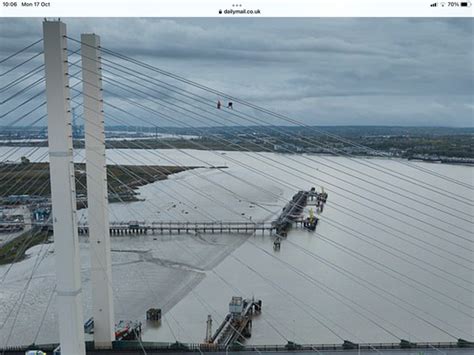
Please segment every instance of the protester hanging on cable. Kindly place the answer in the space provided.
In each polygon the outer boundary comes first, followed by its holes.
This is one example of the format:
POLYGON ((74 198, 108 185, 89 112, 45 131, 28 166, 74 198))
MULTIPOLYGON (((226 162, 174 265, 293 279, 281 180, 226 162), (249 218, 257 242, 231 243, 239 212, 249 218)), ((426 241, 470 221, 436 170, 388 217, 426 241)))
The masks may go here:
POLYGON ((219 99, 217 102, 217 109, 221 109, 221 103, 219 99))
POLYGON ((227 108, 232 109, 233 109, 233 103, 229 101, 228 104, 227 108))

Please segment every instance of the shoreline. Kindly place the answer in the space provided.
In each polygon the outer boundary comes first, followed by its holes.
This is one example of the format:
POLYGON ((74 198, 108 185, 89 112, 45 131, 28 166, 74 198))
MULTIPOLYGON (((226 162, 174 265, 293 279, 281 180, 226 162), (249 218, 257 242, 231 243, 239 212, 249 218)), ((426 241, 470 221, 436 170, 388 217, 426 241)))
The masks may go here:
MULTIPOLYGON (((190 150, 195 151, 216 152, 222 155, 239 152, 246 153, 273 154, 287 156, 312 156, 337 157, 351 159, 381 159, 396 160, 408 162, 438 164, 474 167, 474 157, 470 158, 443 156, 439 158, 407 157, 384 155, 389 153, 382 151, 378 154, 372 154, 374 155, 352 153, 342 154, 336 154, 321 152, 282 152, 277 150, 273 151, 259 150, 246 150, 226 149, 226 147, 222 147, 206 149, 201 149, 197 147, 189 147, 167 148, 156 147, 146 148, 138 148, 130 146, 118 147, 107 147, 108 151, 118 150, 169 151, 175 150, 180 151, 190 150), (463 162, 462 159, 472 159, 472 161, 463 162)), ((35 147, 47 149, 47 146, 37 145, 26 145, 4 144, 0 143, 0 150, 11 148, 28 148, 35 147)), ((20 156, 11 159, 3 163, 3 165, 16 165, 20 160, 20 156)), ((41 161, 33 161, 36 163, 42 163, 47 162, 47 158, 42 157, 41 161)), ((189 166, 188 169, 197 168, 201 168, 205 166, 189 166)), ((218 166, 208 166, 212 168, 222 168, 227 166, 218 166)), ((117 165, 109 162, 107 166, 117 165)), ((84 148, 76 147, 75 150, 81 150, 84 148)), ((75 165, 84 163, 75 161, 75 165)), ((178 167, 171 164, 167 167, 178 167)), ((127 164, 119 164, 121 165, 128 166, 127 164)), ((140 166, 138 165, 128 165, 131 166, 140 166)), ((150 165, 141 165, 145 167, 150 165)))

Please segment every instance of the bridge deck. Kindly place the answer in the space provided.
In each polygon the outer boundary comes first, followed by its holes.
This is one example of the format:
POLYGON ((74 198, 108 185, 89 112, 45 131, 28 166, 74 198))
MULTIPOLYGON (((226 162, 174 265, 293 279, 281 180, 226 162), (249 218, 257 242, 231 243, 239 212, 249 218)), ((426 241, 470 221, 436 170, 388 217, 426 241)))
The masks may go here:
MULTIPOLYGON (((456 343, 433 342, 427 343, 418 343, 413 348, 407 349, 400 348, 400 343, 382 343, 360 344, 360 349, 343 349, 342 344, 310 344, 298 345, 299 349, 291 350, 284 345, 258 345, 254 346, 250 345, 244 346, 238 351, 233 351, 234 349, 213 344, 154 343, 150 342, 126 341, 115 341, 113 350, 101 349, 93 349, 93 342, 86 342, 87 354, 119 354, 126 355, 144 354, 143 348, 147 354, 154 354, 165 353, 169 355, 175 354, 194 353, 219 355, 224 354, 244 355, 264 352, 266 355, 275 354, 314 353, 321 354, 362 355, 376 354, 381 355, 417 355, 421 354, 426 355, 470 355, 474 353, 474 344, 471 343, 465 347, 458 347, 456 343)), ((0 349, 1 353, 7 355, 24 355, 28 347, 24 346, 0 349)), ((57 348, 58 344, 36 345, 35 350, 41 349, 49 354, 53 354, 53 350, 57 348)))

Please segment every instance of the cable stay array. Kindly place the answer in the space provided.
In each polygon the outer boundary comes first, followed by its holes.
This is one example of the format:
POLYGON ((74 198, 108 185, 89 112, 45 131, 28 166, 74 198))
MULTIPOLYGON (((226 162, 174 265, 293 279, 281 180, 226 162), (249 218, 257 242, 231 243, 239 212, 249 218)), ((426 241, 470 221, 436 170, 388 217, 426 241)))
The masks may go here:
MULTIPOLYGON (((303 127, 306 129, 310 129, 322 134, 328 135, 337 140, 365 149, 370 150, 371 148, 357 144, 334 134, 329 133, 325 131, 319 130, 313 126, 308 126, 298 121, 277 113, 271 111, 251 103, 222 92, 169 72, 125 55, 101 46, 99 49, 104 53, 129 63, 159 74, 202 90, 203 91, 214 94, 227 99, 235 101, 260 112, 265 113, 273 117, 279 118, 289 123, 295 124, 303 127)), ((434 172, 428 169, 422 171, 448 180, 454 183, 460 184, 468 188, 472 189, 473 187, 466 183, 434 172)), ((74 42, 90 46, 76 39, 67 36, 68 39, 74 42)), ((403 162, 418 170, 422 170, 423 169, 416 165, 403 162)), ((106 57, 101 59, 107 61, 106 57)), ((384 155, 383 153, 377 152, 379 154, 384 155)))
MULTIPOLYGON (((126 90, 129 92, 134 92, 132 93, 140 92, 144 93, 143 92, 135 87, 133 88, 132 89, 130 85, 126 85, 131 89, 126 90)), ((127 103, 131 103, 136 105, 137 106, 142 107, 144 106, 136 102, 127 98, 124 99, 127 103)), ((154 96, 149 93, 148 92, 147 96, 140 96, 140 98, 148 97, 146 98, 149 100, 156 97, 154 96)), ((195 112, 193 112, 187 109, 188 113, 199 115, 195 112)), ((459 210, 455 211, 461 214, 465 214, 463 211, 459 210)), ((150 110, 148 111, 153 112, 157 115, 157 110, 150 110)), ((106 76, 104 82, 108 82, 110 81, 106 76)), ((262 147, 262 150, 267 151, 268 151, 268 148, 266 148, 262 147)), ((120 86, 124 86, 127 84, 119 83, 120 86)), ((316 161, 312 161, 321 164, 321 162, 320 161, 316 161)), ((164 94, 160 93, 161 96, 166 96, 166 94, 164 94)), ((179 120, 175 119, 174 120, 175 122, 179 122, 179 120)), ((162 105, 162 106, 167 108, 167 106, 163 104, 162 105)), ((449 214, 451 212, 447 211, 448 212, 444 211, 444 212, 449 214)), ((160 117, 164 116, 162 112, 160 117)), ((214 120, 213 123, 219 123, 214 120)), ((187 127, 192 128, 191 126, 187 125, 187 127)), ((416 191, 413 195, 417 195, 416 191)), ((453 214, 451 215, 453 215, 457 217, 457 215, 453 214)), ((161 101, 165 101, 162 98, 161 101)), ((207 114, 210 111, 206 111, 207 114)), ((181 115, 183 115, 182 112, 181 115)), ((175 113, 177 112, 176 110, 175 113)), ((436 200, 431 200, 434 201, 436 200)))
MULTIPOLYGON (((397 211, 392 207, 388 207, 385 205, 382 206, 385 207, 394 212, 397 212, 405 217, 410 217, 427 225, 431 225, 432 222, 428 223, 427 222, 415 217, 413 217, 402 211, 397 211)), ((448 233, 467 241, 472 242, 472 240, 447 230, 445 228, 439 227, 444 233, 448 233)), ((307 174, 307 173, 298 169, 292 168, 292 171, 288 173, 294 173, 294 171, 301 172, 302 174, 312 178, 314 178, 314 175, 307 174)), ((149 124, 150 122, 149 120, 145 120, 135 115, 129 113, 129 115, 142 121, 149 124)), ((335 185, 330 182, 319 177, 319 180, 330 185, 335 185)), ((110 105, 115 109, 117 109, 123 112, 127 112, 125 110, 121 109, 114 105, 110 105)), ((357 196, 364 199, 367 199, 367 197, 360 194, 354 194, 357 196)), ((266 160, 270 160, 278 164, 279 162, 273 159, 266 157, 265 161, 266 160)), ((124 100, 130 103, 135 103, 134 101, 125 98, 124 100)), ((449 225, 454 227, 456 224, 444 221, 449 225)), ((378 202, 370 199, 368 200, 377 204, 382 205, 378 202)), ((149 109, 149 111, 155 113, 159 113, 158 111, 149 109)), ((373 192, 365 188, 364 189, 365 192, 373 192)), ((261 153, 253 152, 254 155, 259 155, 261 153)), ((342 188, 346 192, 352 192, 344 188, 342 188)), ((467 233, 470 232, 466 229, 462 229, 467 233)), ((405 207, 409 207, 408 205, 402 204, 405 207)), ((404 223, 404 221, 399 219, 400 222, 404 223)), ((467 222, 470 222, 466 219, 463 219, 467 222)), ((138 106, 144 106, 139 104, 138 104, 138 106)), ((265 164, 269 162, 264 161, 265 164)), ((418 212, 420 210, 414 209, 418 212)), ((374 209, 375 212, 379 212, 377 211, 374 209)), ((344 196, 347 197, 347 195, 344 196)))
MULTIPOLYGON (((287 192, 301 190, 301 184, 323 186, 332 198, 322 219, 324 228, 316 233, 319 245, 344 256, 344 261, 310 250, 303 241, 288 237, 285 246, 299 258, 291 263, 284 255, 267 250, 257 238, 245 237, 245 248, 253 248, 255 256, 279 267, 306 287, 379 332, 391 341, 424 340, 382 312, 378 312, 360 299, 365 294, 396 310, 406 319, 415 319, 436 334, 455 341, 473 336, 463 325, 474 317, 474 305, 466 299, 471 295, 474 283, 467 275, 473 271, 473 185, 409 161, 393 160, 399 169, 378 160, 361 158, 299 133, 291 134, 281 128, 283 124, 301 128, 383 157, 387 155, 322 129, 307 125, 289 116, 268 109, 107 48, 100 46, 104 112, 97 112, 84 104, 83 85, 94 85, 83 80, 79 49, 69 51, 70 102, 76 118, 85 121, 88 112, 103 114, 107 124, 133 128, 132 122, 159 129, 165 121, 169 126, 182 128, 219 146, 226 145, 238 155, 210 150, 198 140, 188 141, 193 150, 180 148, 174 140, 160 140, 163 151, 155 149, 154 140, 140 139, 127 141, 128 149, 116 149, 106 160, 118 170, 106 169, 110 192, 127 210, 130 220, 143 220, 143 210, 124 200, 119 192, 131 189, 123 177, 138 182, 162 173, 172 175, 171 166, 186 169, 186 178, 154 183, 145 203, 163 219, 194 223, 198 217, 211 222, 222 223, 222 216, 210 209, 202 208, 189 191, 204 204, 214 206, 234 219, 255 225, 276 215, 287 200, 287 192), (308 155, 277 156, 264 144, 252 142, 257 151, 249 148, 250 141, 240 135, 243 124, 268 128, 261 136, 283 145, 289 136, 311 147, 328 149, 335 157, 308 155), (249 191, 262 193, 270 199, 271 203, 249 200, 259 210, 259 219, 245 215, 228 200, 248 201, 249 191), (318 271, 330 272, 351 285, 356 295, 351 297, 318 271), (195 211, 193 216, 172 212, 156 201, 164 200, 180 202, 185 209, 195 211), (396 285, 410 290, 410 296, 374 282, 376 273, 396 285), (216 97, 232 101, 234 109, 215 109, 216 97), (168 151, 175 151, 196 165, 191 169, 168 151), (208 127, 225 127, 228 135, 208 133, 208 127), (150 166, 140 176, 126 165, 150 166), (206 156, 227 162, 225 166, 215 166, 206 156), (456 314, 456 318, 445 319, 443 311, 456 314), (247 193, 232 188, 232 183, 246 188, 247 193), (204 191, 201 186, 211 186, 213 191, 204 191), (151 165, 150 160, 160 162, 160 167, 151 165), (364 265, 360 271, 349 266, 364 265), (341 240, 352 240, 350 247, 341 240), (312 266, 306 269, 300 261, 312 266), (372 274, 362 273, 367 268, 372 274)), ((38 40, 1 60, 0 125, 3 129, 43 127, 46 122, 44 64, 38 62, 44 53, 36 48, 43 40, 38 40)), ((260 269, 254 260, 242 253, 232 252, 225 261, 248 271, 249 275, 270 288, 276 296, 289 301, 306 320, 329 338, 342 342, 351 339, 361 343, 370 342, 337 318, 333 310, 317 307, 285 284, 272 278, 265 268, 260 269)), ((14 165, 20 154, 34 162, 48 162, 48 150, 27 138, 20 144, 0 150, 0 174, 12 173, 0 182, 3 197, 30 187, 31 195, 44 196, 49 189, 49 180, 41 182, 41 173, 34 170, 34 164, 14 165)), ((0 348, 9 346, 20 323, 20 315, 36 275, 50 253, 49 235, 47 231, 17 298, 0 318, 0 335, 6 334, 0 348)), ((181 341, 188 328, 173 307, 164 312, 163 323, 175 342, 181 341)), ((269 313, 260 319, 282 342, 298 341, 298 335, 291 336, 291 326, 269 313)), ((15 280, 12 275, 24 251, 32 244, 32 238, 24 238, 12 264, 0 270, 0 288, 15 280)), ((54 282, 48 290, 37 328, 31 335, 34 344, 38 341, 55 297, 56 287, 54 282)), ((229 293, 244 294, 247 287, 232 282, 216 267, 205 271, 229 293)), ((222 321, 227 316, 213 305, 198 288, 191 288, 189 293, 205 312, 222 321)), ((143 267, 136 267, 133 275, 144 287, 143 292, 151 299, 160 299, 155 286, 143 267)), ((170 236, 169 242, 201 264, 204 257, 183 241, 170 236)), ((123 294, 113 292, 114 304, 120 308, 116 313, 129 314, 123 294)), ((121 220, 114 205, 108 203, 107 211, 113 220, 121 220)), ((92 222, 96 216, 80 212, 79 224, 92 222)), ((82 162, 83 151, 75 148, 74 162, 82 162)), ((76 188, 86 189, 82 181, 76 177, 76 188)), ((73 44, 85 45, 80 40, 66 37, 73 44)), ((105 203, 97 196, 87 196, 101 204, 105 203)), ((88 139, 101 140, 85 132, 88 139)), ((142 352, 146 354, 142 341, 138 339, 142 352)), ((114 285, 111 279, 106 279, 110 287, 114 285)), ((145 264, 151 262, 144 259, 138 262, 145 264)))

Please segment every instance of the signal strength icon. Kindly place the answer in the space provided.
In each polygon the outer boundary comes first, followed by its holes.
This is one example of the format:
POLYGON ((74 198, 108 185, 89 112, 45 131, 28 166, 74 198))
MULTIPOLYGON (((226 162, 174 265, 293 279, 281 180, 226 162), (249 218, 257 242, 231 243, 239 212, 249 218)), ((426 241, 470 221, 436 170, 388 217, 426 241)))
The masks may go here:
POLYGON ((429 6, 432 7, 437 7, 437 3, 433 3, 429 6))

